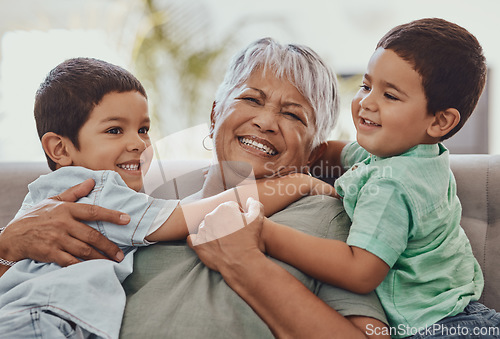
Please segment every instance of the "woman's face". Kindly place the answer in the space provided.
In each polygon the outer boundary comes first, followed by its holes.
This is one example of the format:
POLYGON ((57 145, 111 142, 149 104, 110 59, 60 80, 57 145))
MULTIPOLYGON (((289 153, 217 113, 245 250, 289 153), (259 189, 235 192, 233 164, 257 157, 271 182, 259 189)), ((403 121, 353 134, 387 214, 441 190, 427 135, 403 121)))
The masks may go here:
POLYGON ((272 72, 267 72, 263 76, 262 71, 256 70, 249 78, 229 99, 226 111, 214 120, 213 116, 215 148, 219 162, 229 161, 234 162, 245 162, 251 164, 256 178, 263 178, 286 174, 292 172, 305 172, 315 153, 311 151, 312 142, 315 131, 315 113, 309 103, 289 81, 276 78, 272 72))

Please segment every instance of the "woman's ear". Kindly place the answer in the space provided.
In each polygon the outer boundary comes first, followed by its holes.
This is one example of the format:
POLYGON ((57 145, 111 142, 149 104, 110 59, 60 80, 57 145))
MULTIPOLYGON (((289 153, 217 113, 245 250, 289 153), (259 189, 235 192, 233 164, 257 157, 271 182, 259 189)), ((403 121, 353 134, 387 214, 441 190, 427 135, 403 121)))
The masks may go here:
POLYGON ((427 131, 428 135, 434 138, 440 138, 447 134, 455 127, 456 127, 460 120, 460 114, 458 110, 454 108, 448 108, 448 109, 436 112, 434 118, 429 126, 428 125, 427 131))
POLYGON ((216 101, 214 101, 212 106, 211 115, 210 117, 211 123, 209 131, 209 135, 212 139, 214 130, 215 122, 215 114, 214 110, 216 105, 216 101))
POLYGON ((70 155, 69 147, 73 146, 70 140, 55 133, 51 132, 48 132, 43 135, 41 140, 42 146, 47 156, 51 159, 57 164, 57 168, 72 165, 73 161, 70 155))

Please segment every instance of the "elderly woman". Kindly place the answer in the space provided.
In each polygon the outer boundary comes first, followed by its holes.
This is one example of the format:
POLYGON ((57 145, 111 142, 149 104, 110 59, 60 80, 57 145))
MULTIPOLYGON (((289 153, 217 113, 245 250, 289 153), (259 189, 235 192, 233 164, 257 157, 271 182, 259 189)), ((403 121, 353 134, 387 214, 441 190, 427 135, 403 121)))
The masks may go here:
MULTIPOLYGON (((121 334, 123 338, 149 337, 260 338, 276 336, 281 337, 375 337, 385 325, 385 317, 375 295, 357 295, 317 281, 288 265, 262 255, 257 243, 236 232, 224 238, 194 247, 210 268, 206 267, 185 242, 160 244, 140 249, 136 255, 133 274, 124 283, 128 296, 121 334), (237 254, 245 265, 236 267, 239 258, 226 257, 224 263, 211 256, 225 252, 221 244, 237 254), (246 240, 234 246, 231 237, 246 240)), ((211 117, 211 135, 219 166, 210 167, 204 186, 196 196, 211 196, 215 187, 221 187, 219 169, 224 168, 224 189, 230 188, 238 182, 228 179, 248 176, 238 163, 251 164, 256 180, 264 180, 293 172, 307 172, 309 167, 324 151, 324 143, 335 122, 337 103, 335 76, 315 53, 307 47, 295 45, 281 45, 270 39, 262 39, 252 44, 235 56, 217 93, 211 117)), ((316 236, 346 240, 350 222, 339 200, 325 196, 307 196, 272 216, 271 220, 316 236)), ((32 238, 15 229, 26 230, 28 221, 36 229, 33 220, 40 219, 45 225, 53 204, 44 211, 33 212, 31 219, 12 223, 8 230, 12 248, 23 256, 40 258, 44 244, 31 244, 34 248, 26 248, 19 244, 32 238)), ((71 224, 71 235, 86 227, 75 222, 73 218, 86 219, 89 215, 76 215, 77 205, 67 204, 64 224, 71 224)), ((94 234, 90 243, 81 235, 75 237, 100 248, 106 244, 105 253, 114 257, 118 251, 94 234)), ((259 224, 258 220, 241 230, 258 238, 259 224)), ((79 254, 66 249, 60 240, 52 240, 51 247, 63 247, 68 253, 79 254)), ((105 214, 111 219, 118 217, 111 212, 97 209, 98 218, 105 214)), ((82 257, 89 258, 100 256, 91 250, 82 257)), ((0 239, 0 254, 4 253, 6 244, 0 239)), ((70 193, 59 196, 66 199, 70 193)), ((75 198, 85 193, 80 191, 75 198)))

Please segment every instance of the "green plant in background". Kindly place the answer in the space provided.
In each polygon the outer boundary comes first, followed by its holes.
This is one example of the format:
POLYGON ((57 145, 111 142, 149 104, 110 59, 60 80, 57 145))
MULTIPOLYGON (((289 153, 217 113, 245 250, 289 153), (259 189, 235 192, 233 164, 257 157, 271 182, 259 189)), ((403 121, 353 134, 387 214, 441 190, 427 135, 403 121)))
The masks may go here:
POLYGON ((363 74, 359 73, 360 74, 338 74, 337 77, 339 85, 340 109, 337 125, 330 138, 341 140, 355 140, 356 136, 356 131, 352 120, 351 109, 351 102, 357 92, 362 84, 363 74))
POLYGON ((210 40, 210 19, 201 1, 168 1, 142 0, 145 13, 143 29, 137 34, 133 51, 134 70, 147 89, 150 103, 150 113, 155 125, 160 126, 160 134, 165 135, 207 121, 216 87, 220 81, 223 73, 219 66, 222 62, 230 45, 235 32, 234 30, 225 37, 210 40))

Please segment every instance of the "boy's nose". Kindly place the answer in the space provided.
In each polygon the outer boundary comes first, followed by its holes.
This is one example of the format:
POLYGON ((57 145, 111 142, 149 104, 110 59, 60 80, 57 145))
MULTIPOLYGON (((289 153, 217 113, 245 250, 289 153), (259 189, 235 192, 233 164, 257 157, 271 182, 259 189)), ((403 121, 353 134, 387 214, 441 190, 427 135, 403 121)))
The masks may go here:
POLYGON ((371 94, 370 92, 369 94, 365 95, 360 101, 360 105, 362 109, 373 111, 377 110, 376 109, 376 101, 371 94))
POLYGON ((141 152, 141 153, 146 149, 148 145, 144 139, 139 135, 130 138, 127 145, 127 150, 133 152, 141 152))

